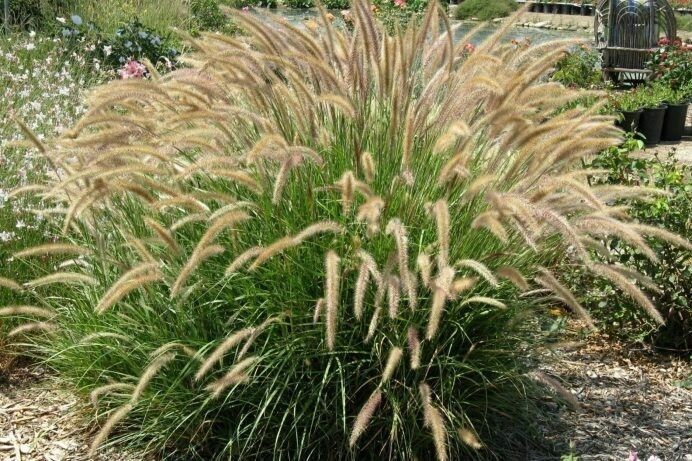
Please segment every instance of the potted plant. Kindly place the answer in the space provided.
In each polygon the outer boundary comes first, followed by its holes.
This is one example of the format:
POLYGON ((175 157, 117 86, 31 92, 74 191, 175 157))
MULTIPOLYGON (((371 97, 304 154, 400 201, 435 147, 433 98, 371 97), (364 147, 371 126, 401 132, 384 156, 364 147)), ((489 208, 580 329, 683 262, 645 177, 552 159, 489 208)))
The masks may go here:
POLYGON ((688 83, 685 87, 683 87, 678 90, 670 90, 669 95, 666 100, 668 104, 664 120, 661 138, 662 141, 680 141, 685 131, 685 126, 690 99, 690 89, 692 89, 692 83, 688 83))
POLYGON ((682 137, 685 129, 684 125, 691 92, 690 87, 692 79, 692 51, 678 38, 672 40, 664 38, 659 41, 659 47, 654 51, 648 64, 656 81, 655 85, 665 92, 664 96, 670 107, 670 113, 666 115, 667 123, 664 119, 665 134, 663 140, 676 141, 682 137))
POLYGON ((643 107, 643 111, 640 117, 638 131, 644 138, 644 141, 647 146, 652 146, 656 145, 660 142, 667 105, 663 104, 666 94, 661 85, 651 85, 637 91, 640 100, 643 107))
POLYGON ((637 132, 639 125, 641 115, 643 111, 641 106, 641 102, 638 93, 632 91, 619 93, 611 97, 611 105, 620 112, 620 118, 615 124, 627 132, 637 132))

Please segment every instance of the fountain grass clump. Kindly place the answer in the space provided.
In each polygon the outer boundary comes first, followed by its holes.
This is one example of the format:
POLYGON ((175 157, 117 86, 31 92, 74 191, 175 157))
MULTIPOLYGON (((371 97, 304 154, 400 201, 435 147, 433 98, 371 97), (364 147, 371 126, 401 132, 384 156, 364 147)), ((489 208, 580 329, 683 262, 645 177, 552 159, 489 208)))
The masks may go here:
POLYGON ((509 24, 471 51, 468 36, 456 46, 442 9, 431 5, 423 21, 389 36, 363 1, 353 3, 354 30, 336 30, 322 10, 319 34, 310 34, 282 21, 263 23, 250 14, 236 15, 246 34, 237 38, 208 33, 190 41, 196 52, 185 58, 190 67, 148 80, 112 82, 91 94, 88 113, 66 134, 45 144, 33 138, 55 169, 51 179, 32 188, 49 208, 60 238, 16 255, 23 259, 63 255, 56 272, 21 285, 34 297, 35 306, 9 306, 0 312, 27 320, 10 334, 32 344, 45 361, 92 400, 101 427, 91 450, 108 440, 188 459, 305 458, 331 453, 334 459, 381 457, 456 459, 496 451, 514 416, 525 415, 526 360, 545 298, 552 293, 592 327, 590 315, 548 269, 559 260, 569 260, 617 283, 660 321, 660 316, 632 281, 638 277, 606 263, 594 263, 588 255, 607 235, 616 234, 654 258, 641 235, 654 234, 677 239, 657 229, 629 222, 623 209, 606 205, 618 197, 656 193, 650 190, 616 186, 589 187, 579 161, 619 140, 611 119, 580 107, 553 115, 578 94, 542 79, 570 41, 530 47, 503 42, 509 24))

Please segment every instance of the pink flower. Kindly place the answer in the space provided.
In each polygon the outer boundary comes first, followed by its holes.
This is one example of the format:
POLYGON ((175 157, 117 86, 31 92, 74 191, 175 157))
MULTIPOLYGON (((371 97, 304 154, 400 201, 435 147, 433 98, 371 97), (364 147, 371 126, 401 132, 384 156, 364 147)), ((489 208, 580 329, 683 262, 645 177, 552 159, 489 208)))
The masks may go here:
POLYGON ((628 456, 628 461, 639 461, 638 454, 638 452, 636 451, 630 451, 629 458, 628 456))
POLYGON ((402 8, 406 7, 406 0, 394 0, 394 5, 400 8, 402 8))
POLYGON ((242 6, 242 11, 245 12, 249 12, 249 6, 244 6, 243 8, 242 6))
POLYGON ((463 50, 466 53, 470 54, 474 52, 476 47, 471 43, 468 43, 464 45, 463 50))
POLYGON ((136 60, 128 60, 118 72, 122 79, 127 79, 134 78, 139 79, 143 78, 146 73, 146 68, 143 64, 136 60))

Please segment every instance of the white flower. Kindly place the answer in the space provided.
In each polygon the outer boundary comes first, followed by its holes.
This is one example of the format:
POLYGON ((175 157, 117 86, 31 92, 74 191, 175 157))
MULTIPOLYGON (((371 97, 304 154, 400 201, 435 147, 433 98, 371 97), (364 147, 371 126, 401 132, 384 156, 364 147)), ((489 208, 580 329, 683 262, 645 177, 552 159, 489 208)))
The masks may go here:
POLYGON ((653 455, 651 455, 648 459, 647 457, 647 461, 662 461, 662 459, 657 456, 653 455))
POLYGON ((29 43, 24 47, 29 51, 35 49, 35 44, 33 43, 29 43))
POLYGON ((56 17, 56 20, 61 23, 64 24, 66 23, 66 19, 62 17, 56 17))
POLYGON ((3 231, 1 232, 0 233, 0 242, 7 242, 11 240, 14 236, 14 234, 13 232, 9 232, 3 231))
POLYGON ((107 45, 103 47, 104 52, 106 56, 109 56, 112 52, 112 47, 113 46, 107 45))
POLYGON ((22 228, 26 227, 26 223, 25 222, 21 220, 17 220, 16 224, 16 228, 18 229, 22 229, 22 228))
POLYGON ((30 38, 34 38, 36 36, 36 32, 32 30, 32 31, 29 32, 29 36, 30 38))

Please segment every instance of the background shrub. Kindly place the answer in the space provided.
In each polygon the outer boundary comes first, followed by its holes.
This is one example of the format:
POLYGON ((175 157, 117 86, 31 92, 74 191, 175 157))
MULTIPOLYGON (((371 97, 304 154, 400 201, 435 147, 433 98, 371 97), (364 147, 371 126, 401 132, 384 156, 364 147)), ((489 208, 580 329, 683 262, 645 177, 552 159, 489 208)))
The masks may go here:
POLYGON ((313 6, 314 6, 314 4, 312 0, 284 0, 284 4, 289 7, 294 8, 309 8, 313 6))
MULTIPOLYGON (((239 15, 249 47, 210 33, 190 59, 193 69, 181 69, 155 81, 116 81, 91 93, 89 112, 61 138, 36 144, 57 167, 38 196, 57 211, 49 221, 61 238, 14 257, 28 262, 48 255, 65 257, 50 277, 21 281, 35 308, 7 308, 1 313, 27 323, 17 336, 93 401, 104 423, 94 441, 94 451, 109 437, 182 459, 307 458, 330 452, 336 458, 458 459, 496 455, 499 439, 512 439, 512 427, 527 428, 524 391, 533 387, 526 374, 542 311, 554 295, 592 325, 589 314, 549 270, 564 259, 620 280, 613 265, 593 265, 585 246, 594 242, 593 222, 611 214, 606 202, 632 191, 591 189, 576 169, 581 160, 620 140, 611 120, 579 108, 554 116, 556 109, 578 93, 568 89, 552 99, 543 77, 563 51, 552 44, 529 48, 494 38, 474 50, 451 46, 437 31, 442 9, 431 9, 425 21, 381 43, 384 27, 374 21, 369 3, 361 2, 352 33, 323 23, 324 34, 312 37, 280 22, 265 24, 252 15, 239 15)), ((620 232, 647 233, 613 214, 612 225, 620 232)), ((648 308, 632 282, 621 286, 648 308)))
MULTIPOLYGON (((47 26, 52 25, 55 17, 67 14, 73 5, 72 0, 14 0, 9 2, 10 24, 20 28, 35 30, 43 29, 47 26)), ((4 21, 3 10, 0 4, 0 17, 4 21)))
POLYGON ((143 25, 139 20, 135 20, 118 29, 113 37, 104 41, 104 46, 108 47, 104 57, 104 61, 115 68, 119 68, 130 59, 139 60, 147 59, 153 63, 163 65, 169 69, 176 67, 178 57, 180 53, 178 49, 174 44, 169 34, 161 34, 143 25))
POLYGON ((236 9, 246 7, 254 7, 277 8, 277 0, 222 0, 222 3, 228 6, 236 9))
POLYGON ((350 2, 347 0, 327 0, 323 2, 323 4, 327 9, 336 9, 341 10, 348 9, 350 6, 350 2))
POLYGON ((485 21, 510 15, 514 11, 519 7, 514 0, 466 0, 460 4, 456 10, 456 15, 457 19, 466 19, 475 18, 479 20, 485 21))
POLYGON ((601 70, 601 61, 599 52, 591 47, 587 46, 581 46, 569 52, 564 58, 556 62, 555 71, 552 76, 552 79, 565 85, 580 88, 593 88, 602 86, 604 82, 601 70))
POLYGON ((190 12, 192 15, 192 19, 196 27, 205 30, 217 30, 222 29, 227 22, 227 18, 222 13, 219 7, 219 0, 190 0, 190 12))

